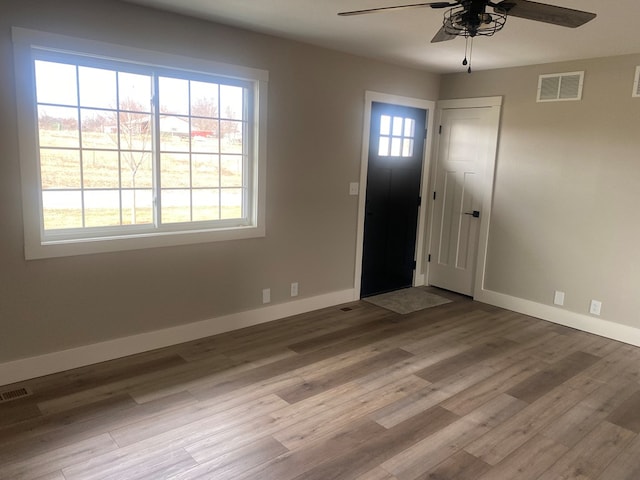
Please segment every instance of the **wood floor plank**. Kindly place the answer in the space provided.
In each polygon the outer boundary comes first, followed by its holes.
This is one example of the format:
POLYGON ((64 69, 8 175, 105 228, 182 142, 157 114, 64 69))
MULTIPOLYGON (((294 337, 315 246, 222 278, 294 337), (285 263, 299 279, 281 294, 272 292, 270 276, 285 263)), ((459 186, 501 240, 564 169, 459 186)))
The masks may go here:
POLYGON ((530 405, 465 448, 469 453, 494 466, 519 447, 535 436, 539 431, 578 403, 588 392, 571 388, 565 385, 561 385, 530 405))
POLYGON ((404 421, 421 412, 441 403, 452 396, 489 377, 495 373, 493 369, 478 364, 459 371, 442 381, 434 383, 407 397, 377 411, 370 416, 383 426, 390 428, 404 421))
POLYGON ((110 435, 121 447, 129 445, 168 433, 172 435, 172 430, 187 428, 197 428, 197 425, 203 426, 211 424, 220 426, 220 428, 242 422, 252 418, 265 415, 284 406, 286 402, 273 394, 246 402, 238 401, 225 404, 211 406, 204 408, 200 405, 189 406, 182 409, 151 417, 111 431, 110 435))
POLYGON ((334 434, 342 429, 345 425, 359 420, 391 403, 403 398, 422 387, 422 378, 414 381, 411 377, 386 386, 378 391, 361 393, 348 402, 335 401, 327 401, 322 403, 326 408, 310 411, 307 407, 303 407, 304 417, 296 419, 281 430, 272 435, 291 450, 303 449, 308 443, 316 442, 323 438, 334 434))
POLYGON ((604 470, 595 480, 636 480, 640 478, 640 463, 637 458, 640 458, 640 436, 636 436, 636 438, 626 446, 623 450, 604 470))
POLYGON ((16 480, 33 478, 47 474, 53 474, 67 467, 95 457, 105 452, 118 451, 118 446, 109 435, 105 433, 90 439, 84 439, 80 442, 71 444, 15 461, 4 462, 0 471, 0 479, 7 480, 16 480))
POLYGON ((550 365, 546 368, 534 374, 508 390, 507 393, 526 402, 531 403, 563 383, 590 366, 596 363, 601 358, 579 351, 577 351, 566 356, 550 365))
POLYGON ((473 365, 492 356, 516 346, 515 342, 498 338, 493 342, 489 342, 469 349, 455 356, 437 363, 414 374, 431 382, 436 382, 445 378, 460 370, 473 365))
POLYGON ((619 426, 636 433, 640 433, 640 390, 632 395, 623 403, 614 410, 607 418, 608 421, 619 426))
POLYGON ((456 415, 437 406, 373 437, 368 442, 341 456, 322 463, 301 475, 297 476, 294 480, 335 480, 356 477, 363 474, 407 448, 414 443, 438 431, 458 419, 456 415))
POLYGON ((412 480, 419 477, 465 447, 469 443, 481 436, 517 412, 522 408, 523 402, 503 394, 499 399, 481 407, 469 415, 461 418, 420 441, 416 442, 408 448, 381 464, 384 469, 392 473, 400 480, 412 480))
POLYGON ((616 458, 621 452, 637 435, 632 432, 607 422, 602 422, 588 434, 566 454, 538 478, 541 480, 596 479, 608 464, 616 458))
POLYGON ((580 402, 542 430, 542 434, 568 447, 573 447, 633 394, 639 391, 640 385, 622 383, 621 385, 615 386, 604 384, 580 402))
POLYGON ((460 450, 432 469, 426 472, 422 475, 416 478, 416 480, 476 480, 491 468, 491 466, 463 450, 460 450))
POLYGON ((536 364, 536 360, 530 358, 509 365, 505 368, 495 373, 483 381, 477 383, 463 390, 457 394, 443 401, 441 405, 446 408, 459 415, 464 415, 472 411, 488 401, 506 391, 513 386, 528 378, 532 375, 537 372, 536 364))
POLYGON ((371 358, 343 368, 329 372, 311 381, 306 381, 301 384, 292 386, 275 393, 290 404, 295 403, 337 386, 348 382, 359 377, 375 371, 379 369, 399 362, 413 356, 410 353, 400 349, 396 349, 384 352, 371 358))
POLYGON ((354 480, 397 480, 397 478, 384 470, 382 467, 378 467, 358 477, 354 480))
POLYGON ((479 477, 479 480, 536 480, 546 470, 565 454, 569 449, 563 445, 557 444, 552 440, 540 435, 533 435, 516 449, 510 452, 510 454, 503 458, 486 473, 479 477))
POLYGON ((261 480, 288 480, 301 475, 323 462, 328 461, 354 449, 371 438, 384 432, 384 428, 374 422, 363 418, 336 432, 331 436, 321 441, 309 444, 306 448, 295 450, 281 455, 262 465, 258 468, 253 469, 238 477, 237 480, 249 480, 257 478, 261 480))
POLYGON ((146 450, 128 447, 101 454, 95 455, 89 458, 62 469, 66 480, 120 480, 125 479, 130 480, 155 479, 162 480, 170 478, 175 474, 194 467, 198 464, 184 449, 169 447, 161 449, 146 450))
POLYGON ((199 479, 234 480, 248 470, 266 463, 271 459, 287 452, 286 448, 271 437, 265 437, 254 443, 242 446, 223 455, 218 455, 204 452, 200 449, 192 447, 187 447, 187 451, 198 461, 198 465, 171 478, 178 480, 194 480, 199 479))

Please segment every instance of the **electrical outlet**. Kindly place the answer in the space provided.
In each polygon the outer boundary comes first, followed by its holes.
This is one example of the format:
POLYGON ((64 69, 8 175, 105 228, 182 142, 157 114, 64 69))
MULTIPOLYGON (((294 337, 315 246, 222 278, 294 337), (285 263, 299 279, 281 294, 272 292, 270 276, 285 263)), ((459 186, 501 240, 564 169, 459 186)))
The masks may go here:
POLYGON ((554 298, 554 304, 556 305, 563 306, 564 304, 565 293, 561 291, 555 291, 554 298))
POLYGON ((357 196, 359 192, 359 183, 355 182, 351 182, 349 185, 349 195, 353 196, 357 196))
POLYGON ((263 304, 265 304, 270 303, 271 299, 271 293, 270 288, 265 288, 267 289, 263 289, 262 294, 262 298, 263 304))
POLYGON ((594 315, 598 315, 599 316, 601 312, 602 303, 600 301, 596 300, 591 300, 590 308, 589 312, 594 315))
POLYGON ((291 282, 291 287, 290 291, 291 297, 299 296, 298 295, 298 282, 293 282, 292 284, 291 282))

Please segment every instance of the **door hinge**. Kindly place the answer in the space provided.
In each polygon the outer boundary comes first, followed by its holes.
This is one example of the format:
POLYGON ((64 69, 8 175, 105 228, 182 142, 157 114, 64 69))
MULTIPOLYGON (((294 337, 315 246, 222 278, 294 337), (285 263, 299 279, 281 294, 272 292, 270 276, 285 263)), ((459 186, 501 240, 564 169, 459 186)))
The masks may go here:
POLYGON ((417 262, 414 260, 412 264, 412 267, 414 271, 417 267, 417 262))
POLYGON ((425 128, 424 133, 424 139, 427 139, 428 129, 425 128))
POLYGON ((433 200, 436 200, 436 193, 434 190, 433 195, 433 200))
POLYGON ((431 254, 428 254, 427 262, 430 263, 431 261, 431 254))
POLYGON ((439 134, 442 134, 442 125, 440 125, 439 128, 439 134))
POLYGON ((417 202, 417 206, 419 206, 420 208, 422 201, 421 197, 418 197, 417 202))

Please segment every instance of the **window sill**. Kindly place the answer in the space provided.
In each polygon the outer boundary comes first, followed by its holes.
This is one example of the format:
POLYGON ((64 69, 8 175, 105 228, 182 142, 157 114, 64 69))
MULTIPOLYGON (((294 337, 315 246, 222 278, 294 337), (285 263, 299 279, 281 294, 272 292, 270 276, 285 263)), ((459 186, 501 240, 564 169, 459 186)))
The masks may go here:
POLYGON ((110 237, 89 238, 80 240, 63 240, 29 244, 25 244, 25 258, 29 260, 113 252, 195 244, 265 237, 265 226, 248 226, 246 227, 203 231, 179 232, 168 232, 110 237))

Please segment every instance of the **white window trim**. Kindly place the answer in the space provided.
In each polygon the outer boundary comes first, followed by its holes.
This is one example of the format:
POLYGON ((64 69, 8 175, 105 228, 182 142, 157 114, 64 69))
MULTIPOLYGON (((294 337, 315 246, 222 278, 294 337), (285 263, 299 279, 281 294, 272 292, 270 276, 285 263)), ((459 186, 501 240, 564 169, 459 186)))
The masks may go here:
POLYGON ((265 236, 265 219, 267 147, 266 138, 268 71, 175 55, 21 28, 13 26, 12 33, 14 48, 17 111, 26 259, 46 258, 211 242, 261 237, 265 236), (249 81, 253 84, 254 95, 253 184, 253 223, 248 226, 169 232, 160 232, 68 240, 44 241, 40 225, 41 221, 40 188, 38 165, 37 127, 35 89, 35 76, 31 50, 36 47, 71 53, 117 59, 144 64, 249 81))

